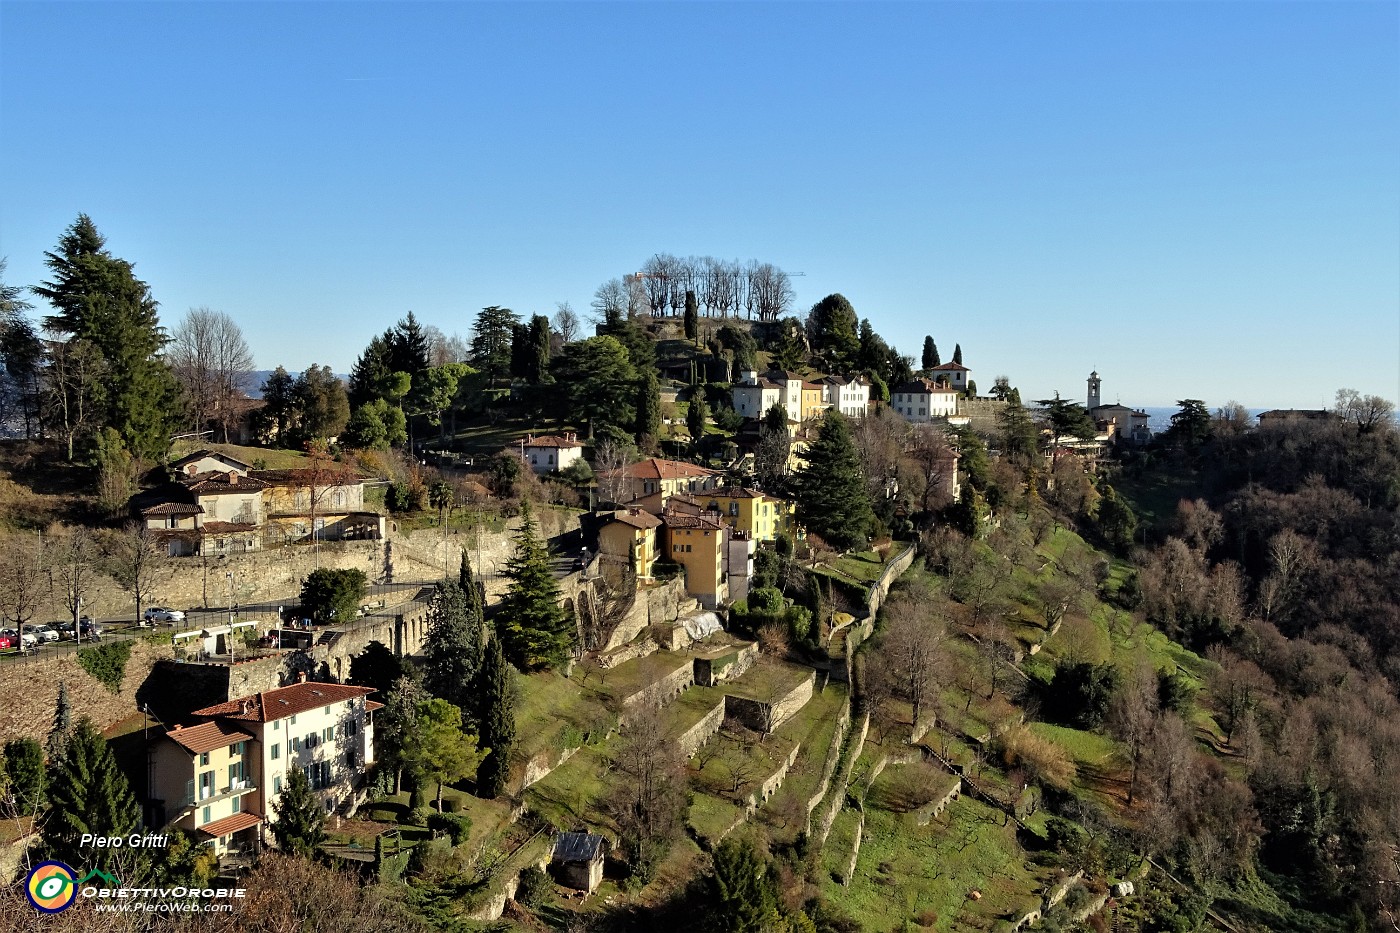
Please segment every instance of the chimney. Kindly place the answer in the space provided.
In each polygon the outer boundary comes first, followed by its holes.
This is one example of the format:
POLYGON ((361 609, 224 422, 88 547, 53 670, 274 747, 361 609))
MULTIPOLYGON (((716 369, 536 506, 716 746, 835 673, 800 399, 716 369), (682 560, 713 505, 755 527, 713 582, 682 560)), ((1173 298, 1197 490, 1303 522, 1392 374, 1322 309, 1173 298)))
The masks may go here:
POLYGON ((236 471, 229 471, 227 475, 229 485, 237 485, 240 477, 236 471))
POLYGON ((242 714, 246 714, 250 712, 251 703, 247 698, 240 701, 240 710, 242 714))
POLYGON ((297 678, 297 683, 302 684, 307 682, 307 673, 303 671, 298 673, 297 678))

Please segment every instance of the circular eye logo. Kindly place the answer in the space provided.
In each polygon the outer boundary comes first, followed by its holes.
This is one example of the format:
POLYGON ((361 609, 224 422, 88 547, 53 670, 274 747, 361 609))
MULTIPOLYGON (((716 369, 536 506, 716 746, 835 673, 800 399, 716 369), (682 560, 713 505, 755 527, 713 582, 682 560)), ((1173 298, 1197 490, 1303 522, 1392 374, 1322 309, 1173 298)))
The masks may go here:
POLYGON ((71 906, 76 897, 77 889, 73 870, 63 862, 49 861, 38 864, 30 871, 26 883, 26 894, 32 906, 39 911, 47 913, 58 913, 71 906))

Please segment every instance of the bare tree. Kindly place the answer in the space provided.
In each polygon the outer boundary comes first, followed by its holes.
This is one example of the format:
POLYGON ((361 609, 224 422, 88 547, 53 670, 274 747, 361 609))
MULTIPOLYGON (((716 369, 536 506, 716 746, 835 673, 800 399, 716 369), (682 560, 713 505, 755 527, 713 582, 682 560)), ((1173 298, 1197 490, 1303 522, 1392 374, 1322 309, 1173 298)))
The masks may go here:
POLYGON ((147 602, 171 568, 167 559, 167 552, 157 532, 139 523, 131 522, 122 531, 106 533, 103 549, 111 576, 132 594, 135 606, 135 620, 141 622, 143 605, 147 602))
POLYGON ((928 706, 937 693, 937 683, 945 665, 946 628, 941 620, 935 619, 929 610, 934 601, 926 589, 900 591, 884 606, 885 627, 877 649, 881 665, 894 679, 895 690, 912 705, 912 726, 916 733, 928 706))
POLYGON ((556 312, 553 318, 554 329, 560 334, 564 344, 572 343, 578 335, 581 324, 578 317, 568 301, 556 303, 556 312))
POLYGON ((624 495, 630 501, 631 484, 625 469, 633 462, 630 449, 608 438, 599 444, 595 453, 594 472, 597 478, 599 495, 604 502, 620 504, 624 501, 624 495))
POLYGON ((76 628, 83 609, 97 581, 99 553, 91 532, 86 528, 79 526, 56 525, 51 528, 47 536, 45 555, 52 585, 58 597, 69 613, 76 628))
POLYGON ((166 351, 167 360, 189 399, 197 431, 215 422, 221 427, 224 443, 229 441, 229 427, 237 417, 236 402, 247 395, 254 365, 253 355, 240 328, 228 314, 205 307, 190 309, 172 333, 172 341, 166 351))
POLYGON ((795 296, 790 280, 786 273, 770 263, 761 263, 751 268, 749 285, 755 309, 761 321, 776 321, 790 312, 795 296))
POLYGON ((650 705, 629 720, 611 762, 612 769, 619 779, 613 782, 613 792, 607 803, 607 810, 617 824, 621 843, 634 869, 643 878, 649 877, 665 852, 680 834, 686 805, 684 766, 677 744, 667 736, 665 717, 658 705, 650 705))
POLYGON ((1393 425, 1395 421, 1395 407, 1394 403, 1378 395, 1369 395, 1363 396, 1355 390, 1346 388, 1337 390, 1334 412, 1348 423, 1355 424, 1363 434, 1383 424, 1393 425))
POLYGON ((61 430, 67 446, 67 460, 73 461, 77 438, 88 436, 98 424, 102 394, 102 379, 108 367, 100 351, 92 342, 79 338, 66 341, 52 339, 48 341, 50 364, 46 372, 45 422, 61 430))
POLYGON ((0 614, 17 629, 34 617, 47 589, 47 575, 42 557, 43 539, 39 533, 10 532, 0 538, 0 614))
POLYGON ((1142 768, 1145 762, 1154 730, 1157 724, 1159 708, 1157 674, 1148 663, 1140 659, 1121 689, 1115 692, 1109 709, 1109 725, 1116 737, 1123 742, 1130 765, 1130 774, 1127 799, 1127 805, 1132 805, 1138 793, 1142 768))

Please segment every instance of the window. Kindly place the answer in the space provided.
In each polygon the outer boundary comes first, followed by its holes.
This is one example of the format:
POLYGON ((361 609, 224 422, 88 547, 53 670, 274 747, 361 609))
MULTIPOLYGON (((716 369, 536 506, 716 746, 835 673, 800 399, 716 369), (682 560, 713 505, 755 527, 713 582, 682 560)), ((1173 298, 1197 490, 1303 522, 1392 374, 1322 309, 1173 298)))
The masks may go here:
POLYGON ((207 752, 201 754, 199 758, 199 762, 200 766, 207 766, 210 761, 210 754, 207 752))
POLYGON ((739 516, 739 504, 732 501, 729 505, 729 514, 732 516, 739 516))
POLYGON ((301 739, 297 737, 293 737, 290 741, 290 751, 294 754, 301 750, 301 739))
POLYGON ((199 799, 203 800, 214 796, 216 792, 215 787, 215 775, 213 770, 200 773, 199 784, 200 782, 199 795, 199 799))
POLYGON ((323 741, 328 742, 334 741, 335 735, 335 730, 334 726, 324 728, 322 735, 323 741))
POLYGON ((358 733, 358 724, 356 720, 352 719, 346 719, 343 724, 343 732, 346 737, 352 737, 358 733))
POLYGON ((242 797, 235 797, 231 802, 232 805, 231 812, 236 814, 242 812, 241 803, 242 805, 242 797))
POLYGON ((276 760, 280 759, 281 748, 279 743, 271 744, 270 755, 271 760, 276 760))
POLYGON ((331 715, 331 706, 327 705, 323 710, 323 715, 331 715))
POLYGON ((274 720, 273 725, 273 731, 280 731, 280 720, 274 720))
POLYGON ((308 733, 303 742, 304 747, 309 749, 317 747, 318 741, 318 734, 313 732, 314 733, 308 733))
POLYGON ((279 776, 275 776, 273 783, 274 794, 280 794, 282 789, 282 778, 279 776))
POLYGON ((202 811, 202 815, 201 824, 207 824, 211 822, 212 808, 211 806, 205 806, 202 811))
POLYGON ((229 746, 228 754, 232 757, 236 757, 243 756, 246 752, 246 741, 240 741, 229 746))
POLYGON ((289 725, 296 725, 296 715, 294 714, 289 717, 289 725))

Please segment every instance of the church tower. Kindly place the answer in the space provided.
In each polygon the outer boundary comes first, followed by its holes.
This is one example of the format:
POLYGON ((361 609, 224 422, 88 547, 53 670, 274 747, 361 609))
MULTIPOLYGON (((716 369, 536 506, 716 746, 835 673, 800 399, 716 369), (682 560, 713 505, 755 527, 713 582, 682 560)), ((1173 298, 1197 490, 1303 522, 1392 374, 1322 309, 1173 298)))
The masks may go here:
POLYGON ((1090 412, 1101 406, 1101 381, 1096 371, 1093 371, 1088 378, 1087 383, 1088 387, 1087 402, 1087 408, 1090 412))

